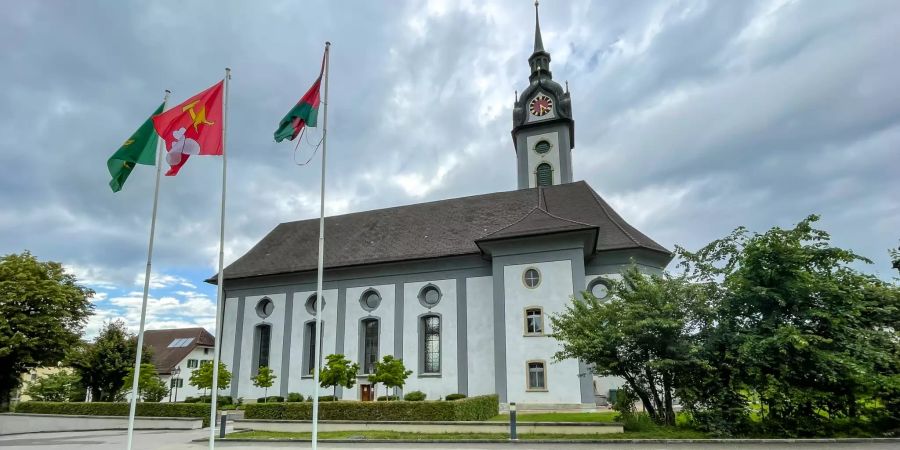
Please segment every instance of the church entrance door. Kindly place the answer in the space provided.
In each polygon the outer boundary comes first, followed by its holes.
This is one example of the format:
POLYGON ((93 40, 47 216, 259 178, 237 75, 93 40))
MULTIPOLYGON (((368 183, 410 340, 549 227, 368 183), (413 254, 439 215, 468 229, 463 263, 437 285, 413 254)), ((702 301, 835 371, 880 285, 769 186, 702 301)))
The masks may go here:
POLYGON ((371 384, 360 384, 360 389, 361 401, 374 401, 374 392, 371 384))

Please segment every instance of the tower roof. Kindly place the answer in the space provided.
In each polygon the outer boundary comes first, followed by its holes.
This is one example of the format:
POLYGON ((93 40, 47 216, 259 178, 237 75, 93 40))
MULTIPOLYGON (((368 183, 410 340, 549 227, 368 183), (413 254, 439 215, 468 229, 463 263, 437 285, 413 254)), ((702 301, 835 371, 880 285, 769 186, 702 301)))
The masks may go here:
POLYGON ((541 33, 540 29, 538 8, 539 6, 539 1, 535 0, 535 23, 536 21, 535 30, 534 45, 534 49, 533 53, 545 52, 543 45, 541 33))

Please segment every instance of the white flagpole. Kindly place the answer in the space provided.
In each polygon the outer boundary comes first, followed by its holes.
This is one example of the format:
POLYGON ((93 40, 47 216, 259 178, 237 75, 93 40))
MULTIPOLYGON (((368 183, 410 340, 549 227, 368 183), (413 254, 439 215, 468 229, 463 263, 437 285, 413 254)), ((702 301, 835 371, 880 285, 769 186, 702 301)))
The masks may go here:
POLYGON ((316 313, 316 321, 314 342, 316 346, 316 352, 314 360, 314 393, 313 397, 311 449, 317 450, 319 393, 320 371, 320 362, 322 358, 322 344, 321 340, 323 297, 322 293, 323 287, 324 241, 325 181, 327 134, 328 86, 330 67, 329 51, 331 43, 326 41, 325 48, 324 102, 323 116, 322 158, 320 194, 320 217, 317 276, 316 313))
MULTIPOLYGON (((157 210, 163 149, 163 139, 157 136, 156 176, 152 210, 150 232, 141 311, 133 381, 132 385, 127 440, 127 449, 131 450, 132 446, 136 405, 138 397, 138 382, 140 374, 140 367, 142 356, 143 337, 148 299, 151 271, 151 267, 157 210)), ((166 89, 163 104, 164 111, 170 92, 166 89)))
POLYGON ((224 278, 223 274, 224 256, 225 210, 226 188, 226 169, 227 165, 226 152, 227 113, 229 89, 229 84, 231 69, 225 68, 223 115, 222 140, 222 188, 219 256, 217 286, 216 321, 216 331, 214 337, 214 352, 213 367, 209 437, 209 449, 213 450, 215 446, 215 437, 217 413, 218 379, 218 371, 220 356, 220 337, 222 333, 222 309, 224 302, 224 278))

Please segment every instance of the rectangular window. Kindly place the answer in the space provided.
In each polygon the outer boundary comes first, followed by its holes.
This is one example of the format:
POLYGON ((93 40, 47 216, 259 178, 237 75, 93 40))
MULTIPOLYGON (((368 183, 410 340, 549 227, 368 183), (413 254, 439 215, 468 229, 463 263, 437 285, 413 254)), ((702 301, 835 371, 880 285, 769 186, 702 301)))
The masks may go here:
POLYGON ((440 325, 440 317, 436 316, 427 316, 422 318, 423 324, 423 353, 423 358, 424 362, 423 369, 423 373, 440 373, 441 367, 441 358, 440 325))
POLYGON ((526 334, 543 334, 543 316, 541 308, 530 308, 526 310, 526 331, 525 329, 526 334))
POLYGON ((269 365, 270 342, 271 336, 271 327, 267 325, 257 327, 258 339, 258 350, 257 369, 261 367, 268 367, 269 365))
POLYGON ((545 363, 542 361, 532 361, 527 363, 528 379, 528 390, 542 391, 547 389, 546 378, 545 363))
POLYGON ((377 320, 373 319, 364 320, 362 324, 364 334, 363 359, 362 363, 363 373, 368 374, 374 373, 375 362, 378 362, 379 330, 379 324, 377 320))
POLYGON ((188 359, 187 363, 187 367, 190 368, 197 368, 198 366, 198 360, 196 359, 188 359))
POLYGON ((177 384, 178 389, 183 387, 183 379, 181 378, 172 378, 170 381, 170 388, 175 388, 177 384))

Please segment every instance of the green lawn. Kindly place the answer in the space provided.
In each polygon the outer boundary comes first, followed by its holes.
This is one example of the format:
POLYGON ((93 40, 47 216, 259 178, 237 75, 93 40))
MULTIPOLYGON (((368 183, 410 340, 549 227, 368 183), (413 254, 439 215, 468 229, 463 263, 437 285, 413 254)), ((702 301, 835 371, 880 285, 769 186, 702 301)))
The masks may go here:
MULTIPOLYGON (((505 433, 421 433, 386 431, 343 431, 339 432, 319 432, 319 440, 338 439, 373 440, 470 440, 474 439, 483 440, 508 440, 509 436, 505 433)), ((603 434, 582 434, 572 435, 550 434, 520 434, 519 439, 524 440, 545 439, 568 440, 607 439, 698 439, 708 437, 704 433, 680 428, 660 428, 652 431, 603 434)), ((243 431, 228 434, 225 439, 252 439, 257 440, 288 439, 307 440, 311 438, 311 432, 279 432, 257 431, 243 431)))
MULTIPOLYGON (((613 422, 617 413, 613 411, 605 412, 559 412, 537 413, 521 413, 517 414, 517 422, 613 422)), ((489 419, 490 421, 509 422, 509 414, 501 414, 489 419)))

